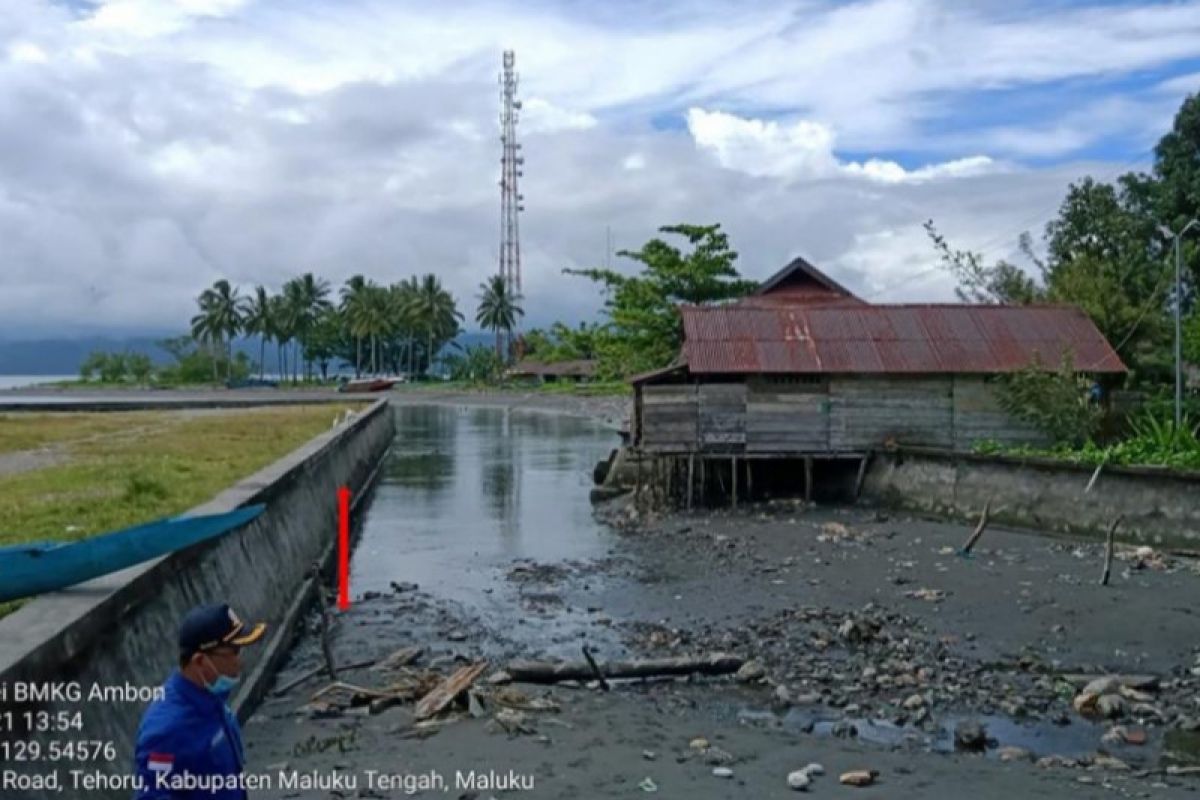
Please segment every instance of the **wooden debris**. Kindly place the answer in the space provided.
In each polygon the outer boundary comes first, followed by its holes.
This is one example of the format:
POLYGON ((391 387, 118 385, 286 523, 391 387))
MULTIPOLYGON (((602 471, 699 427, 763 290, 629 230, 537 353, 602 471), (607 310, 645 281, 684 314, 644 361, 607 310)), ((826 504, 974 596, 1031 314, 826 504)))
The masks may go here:
POLYGON ((487 667, 487 662, 483 661, 470 666, 462 667, 419 701, 414 714, 416 720, 424 720, 437 714, 471 686, 487 667))
POLYGON ((425 648, 418 646, 412 646, 399 649, 381 661, 373 668, 375 671, 392 670, 411 665, 423 654, 425 648))
POLYGON ((326 671, 332 680, 337 681, 337 670, 331 642, 333 624, 330 610, 331 602, 328 592, 324 584, 319 564, 314 563, 311 569, 311 576, 317 590, 321 606, 321 629, 320 634, 322 651, 325 661, 326 671))
POLYGON ((1110 575, 1114 549, 1114 537, 1115 531, 1123 518, 1123 515, 1118 515, 1109 526, 1106 537, 1106 547, 1104 567, 1100 581, 1100 585, 1104 586, 1108 585, 1110 575))
MULTIPOLYGON (((308 670, 272 692, 277 696, 286 694, 293 689, 302 684, 315 677, 328 669, 326 665, 322 665, 308 670)), ((376 662, 374 658, 369 660, 361 661, 348 664, 341 668, 344 671, 348 671, 373 666, 376 662)))
MULTIPOLYGON (((604 675, 610 678, 639 678, 698 673, 710 675, 730 674, 736 672, 744 662, 740 657, 723 653, 716 653, 702 656, 687 656, 627 661, 608 662, 598 665, 604 675)), ((519 660, 511 663, 505 668, 514 681, 533 683, 552 683, 571 680, 585 681, 594 678, 595 674, 591 665, 581 662, 542 662, 519 660)))
POLYGON ((605 678, 602 671, 591 654, 587 645, 583 645, 582 652, 588 664, 593 671, 595 677, 604 691, 609 691, 610 687, 605 678))
POLYGON ((989 522, 989 516, 991 500, 990 497, 983 509, 978 523, 975 529, 963 546, 960 551, 960 555, 967 556, 975 545, 986 529, 989 522))

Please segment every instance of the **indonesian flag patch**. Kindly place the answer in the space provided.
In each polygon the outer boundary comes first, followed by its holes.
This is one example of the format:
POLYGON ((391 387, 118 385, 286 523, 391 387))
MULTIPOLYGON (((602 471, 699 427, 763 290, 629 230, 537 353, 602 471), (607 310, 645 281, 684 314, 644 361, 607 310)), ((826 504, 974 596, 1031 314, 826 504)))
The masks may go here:
POLYGON ((171 754, 155 753, 150 753, 148 759, 148 768, 152 771, 159 773, 166 774, 172 770, 174 762, 174 756, 171 754))

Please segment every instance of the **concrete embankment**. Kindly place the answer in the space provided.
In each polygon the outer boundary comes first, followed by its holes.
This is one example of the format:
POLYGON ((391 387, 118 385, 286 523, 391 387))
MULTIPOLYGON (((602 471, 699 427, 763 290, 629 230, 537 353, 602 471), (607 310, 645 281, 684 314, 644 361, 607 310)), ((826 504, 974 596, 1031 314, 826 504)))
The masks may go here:
MULTIPOLYGON (((994 523, 1041 532, 1093 537, 1102 536, 1119 514, 1118 540, 1189 549, 1200 548, 1200 474, 1157 467, 1105 467, 1096 475, 1096 468, 1048 459, 984 455, 917 448, 902 448, 872 455, 861 488, 861 501, 942 517, 976 519, 986 503, 990 503, 989 517, 994 523)), ((667 503, 663 491, 671 487, 667 460, 623 447, 610 462, 597 469, 593 500, 605 500, 641 486, 646 503, 667 503)), ((855 495, 856 469, 831 470, 818 464, 815 478, 820 495, 849 501, 855 495)), ((727 492, 706 499, 706 503, 729 504, 727 492)), ((786 470, 798 467, 774 460, 770 469, 786 470)), ((672 488, 680 494, 678 477, 672 488)), ((799 491, 801 475, 793 482, 799 491)))
MULTIPOLYGON (((263 644, 245 651, 243 681, 235 702, 243 716, 266 688, 274 664, 284 655, 311 584, 309 573, 313 563, 331 556, 336 535, 337 487, 346 485, 361 499, 373 479, 394 436, 394 413, 385 399, 193 510, 194 514, 218 513, 253 503, 267 503, 267 510, 252 523, 217 539, 32 602, 0 621, 0 685, 9 688, 3 709, 81 712, 83 729, 39 732, 0 731, 0 738, 26 738, 40 743, 45 754, 53 741, 84 740, 112 744, 115 757, 104 755, 88 764, 45 761, 23 767, 29 774, 48 775, 57 772, 64 782, 64 796, 128 797, 130 792, 83 792, 71 790, 69 769, 86 769, 121 775, 129 771, 138 721, 146 704, 144 698, 121 699, 117 692, 104 699, 92 696, 93 690, 157 687, 177 663, 177 625, 186 610, 199 603, 226 600, 248 618, 271 622, 270 634, 263 644), (67 696, 45 702, 16 704, 16 686, 69 687, 67 696)), ((29 797, 52 796, 31 791, 29 797)))
POLYGON ((908 510, 952 517, 977 516, 990 499, 990 518, 1001 524, 1072 535, 1101 536, 1118 514, 1123 516, 1118 532, 1119 539, 1155 545, 1188 548, 1200 547, 1200 474, 1150 467, 1104 467, 1088 491, 1096 467, 1073 465, 1047 459, 991 456, 905 448, 896 452, 875 455, 863 485, 863 497, 908 510))

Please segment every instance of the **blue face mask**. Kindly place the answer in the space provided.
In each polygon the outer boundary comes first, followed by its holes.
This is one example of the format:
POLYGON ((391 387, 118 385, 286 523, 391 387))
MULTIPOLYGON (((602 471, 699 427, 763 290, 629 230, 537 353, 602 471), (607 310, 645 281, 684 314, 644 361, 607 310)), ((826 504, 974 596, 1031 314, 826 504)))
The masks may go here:
MULTIPOLYGON (((225 675, 219 672, 214 663, 213 668, 217 673, 217 677, 211 682, 205 681, 206 688, 213 694, 226 702, 238 684, 238 678, 225 675)), ((211 658, 209 662, 211 665, 211 658)))
POLYGON ((215 680, 207 685, 208 691, 226 701, 238 684, 238 679, 221 674, 215 680))

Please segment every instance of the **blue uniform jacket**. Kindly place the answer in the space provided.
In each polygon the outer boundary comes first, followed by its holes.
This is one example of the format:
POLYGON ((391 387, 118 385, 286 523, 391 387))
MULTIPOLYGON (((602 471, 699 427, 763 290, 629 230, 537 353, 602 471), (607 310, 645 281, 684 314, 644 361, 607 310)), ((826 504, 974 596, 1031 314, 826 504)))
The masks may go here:
POLYGON ((138 732, 134 767, 141 780, 141 789, 135 793, 135 800, 245 800, 248 794, 234 783, 243 772, 244 756, 240 728, 236 718, 221 697, 192 683, 176 671, 165 682, 163 699, 155 701, 146 711, 138 732), (185 774, 195 776, 214 776, 227 787, 213 791, 209 788, 175 789, 158 782, 158 775, 177 779, 185 774))

